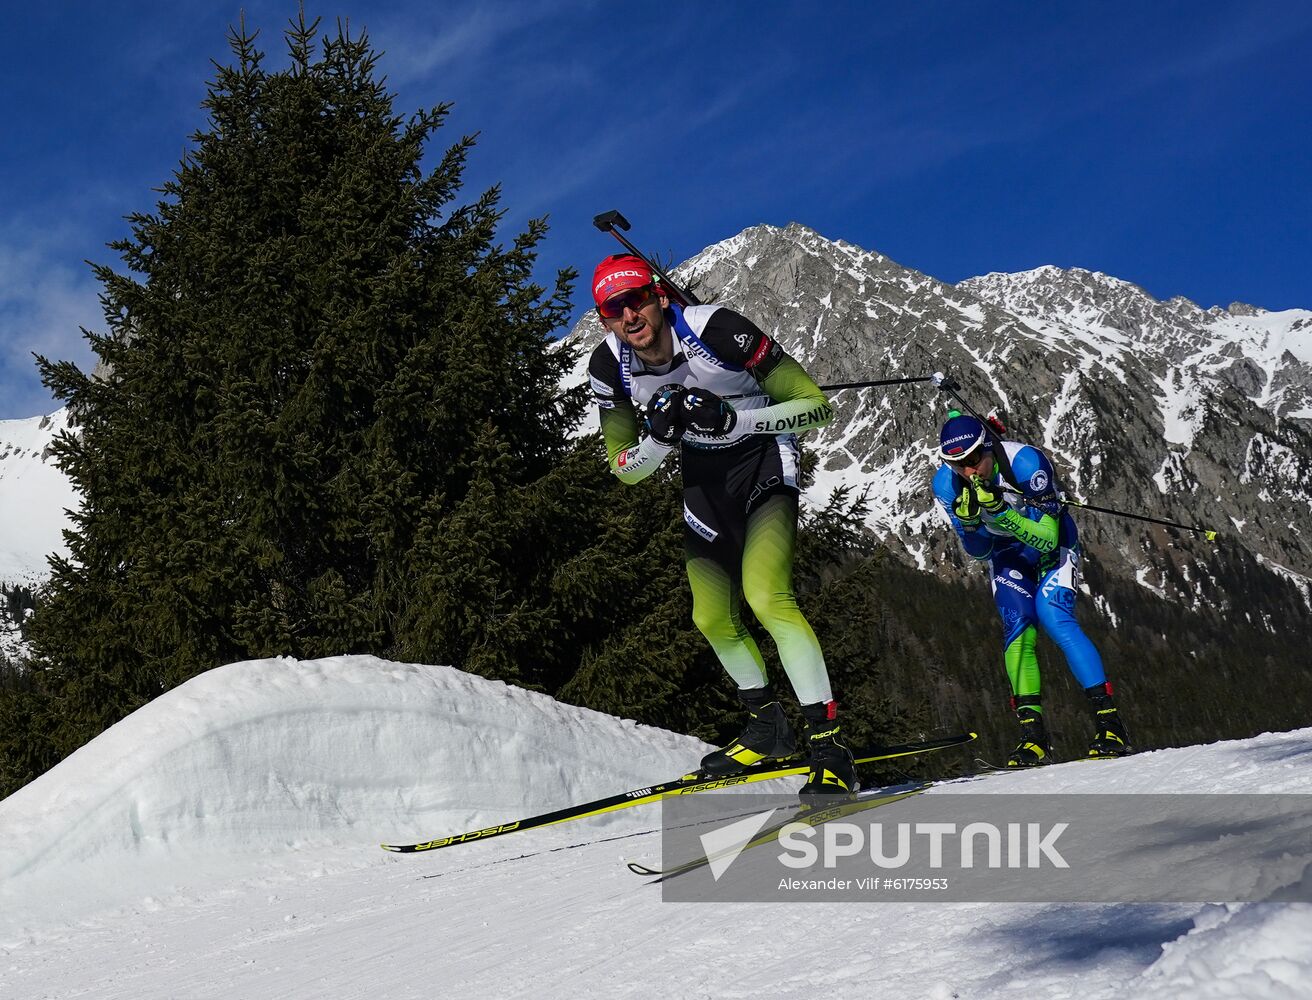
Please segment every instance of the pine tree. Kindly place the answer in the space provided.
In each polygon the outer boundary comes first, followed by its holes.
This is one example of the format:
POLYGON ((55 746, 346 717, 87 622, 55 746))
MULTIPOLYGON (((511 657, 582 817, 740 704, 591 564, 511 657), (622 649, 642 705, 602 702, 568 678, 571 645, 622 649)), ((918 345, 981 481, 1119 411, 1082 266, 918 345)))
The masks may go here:
MULTIPOLYGON (((576 650, 571 673, 559 693, 564 700, 708 739, 718 738, 720 724, 739 710, 731 694, 733 688, 692 619, 692 602, 684 565, 684 518, 679 475, 671 466, 634 486, 620 486, 606 471, 611 498, 591 523, 592 543, 559 562, 557 592, 566 597, 581 634, 592 638, 576 650)), ((595 467, 605 470, 603 451, 594 458, 595 467)))
MULTIPOLYGON (((527 489, 569 454, 583 397, 558 388, 574 357, 549 337, 568 318, 570 273, 560 274, 550 295, 530 278, 546 223, 536 220, 507 247, 496 242, 499 190, 455 205, 472 139, 464 136, 426 173, 424 151, 448 115, 448 104, 401 118, 381 81, 369 41, 342 28, 323 36, 302 17, 286 33, 289 67, 272 72, 245 26, 230 32, 233 66, 219 69, 203 105, 209 114, 153 212, 130 215, 131 236, 113 244, 127 271, 98 266, 107 332, 86 334, 101 362, 93 376, 68 363, 39 359, 45 381, 78 424, 55 445, 59 463, 82 495, 67 558, 58 560, 29 633, 59 720, 43 732, 47 764, 164 690, 208 668, 245 658, 390 651, 413 600, 434 596, 423 560, 445 538, 455 550, 475 536, 459 514, 487 503, 489 462, 496 468, 495 488, 527 489)), ((444 592, 459 619, 485 599, 484 587, 444 592)))

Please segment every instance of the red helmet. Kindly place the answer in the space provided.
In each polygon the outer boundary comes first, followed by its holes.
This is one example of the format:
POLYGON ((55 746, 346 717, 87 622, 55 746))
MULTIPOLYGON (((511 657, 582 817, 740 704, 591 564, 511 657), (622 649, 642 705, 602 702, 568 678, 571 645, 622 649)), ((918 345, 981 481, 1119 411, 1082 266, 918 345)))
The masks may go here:
POLYGON ((633 288, 638 288, 659 283, 648 264, 642 258, 629 254, 614 254, 601 261, 594 270, 592 292, 595 304, 599 305, 607 299, 620 292, 633 288))

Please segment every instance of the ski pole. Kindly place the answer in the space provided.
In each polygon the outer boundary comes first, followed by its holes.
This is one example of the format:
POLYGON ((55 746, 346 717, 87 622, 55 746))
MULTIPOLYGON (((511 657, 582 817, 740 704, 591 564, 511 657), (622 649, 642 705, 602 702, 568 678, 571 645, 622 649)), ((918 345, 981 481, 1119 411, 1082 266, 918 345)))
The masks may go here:
MULTIPOLYGON (((823 391, 837 391, 846 389, 875 387, 931 381, 934 376, 923 376, 919 377, 911 377, 819 385, 818 388, 823 391)), ((763 394, 761 393, 745 393, 723 396, 725 400, 746 398, 763 394)))
POLYGON ((663 269, 634 246, 619 230, 628 231, 631 227, 627 219, 616 209, 595 216, 593 222, 595 227, 603 232, 609 232, 631 253, 641 259, 661 280, 675 301, 684 306, 702 304, 694 294, 678 285, 663 269))
MULTIPOLYGON (((1178 529, 1202 534, 1210 542, 1215 542, 1217 535, 1216 530, 1198 526, 1187 525, 1160 518, 1112 509, 1068 498, 1063 495, 1062 502, 1068 505, 1097 512, 1158 524, 1178 529)), ((950 376, 936 372, 931 379, 937 387, 949 393, 955 401, 974 417, 986 423, 990 423, 969 406, 956 390, 961 386, 950 376)))
POLYGON ((1085 509, 1132 519, 1154 523, 1179 529, 1203 534, 1207 541, 1215 541, 1217 534, 1216 530, 1198 526, 1191 526, 1159 518, 1127 512, 1099 506, 1063 497, 1063 503, 1085 509))
POLYGON ((819 388, 824 391, 834 391, 852 388, 862 388, 925 382, 933 380, 935 376, 922 376, 916 377, 895 378, 867 381, 820 385, 819 388))

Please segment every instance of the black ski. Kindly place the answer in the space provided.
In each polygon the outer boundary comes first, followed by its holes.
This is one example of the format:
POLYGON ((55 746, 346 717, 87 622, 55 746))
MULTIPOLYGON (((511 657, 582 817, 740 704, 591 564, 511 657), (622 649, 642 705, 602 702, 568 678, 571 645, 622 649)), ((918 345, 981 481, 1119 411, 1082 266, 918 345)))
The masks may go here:
MULTIPOLYGON (((711 778, 695 773, 658 784, 634 789, 585 803, 570 806, 540 815, 414 844, 382 844, 384 850, 400 853, 414 853, 430 851, 611 812, 659 800, 667 796, 711 791, 805 773, 810 769, 805 759, 799 756, 749 768, 731 775, 711 778)), ((970 732, 936 739, 863 750, 854 754, 855 763, 862 764, 931 752, 963 745, 977 739, 977 733, 970 732)))
POLYGON ((841 799, 830 806, 799 806, 784 819, 765 828, 744 845, 726 849, 714 855, 708 855, 665 869, 652 868, 633 861, 626 862, 627 868, 635 874, 646 877, 655 876, 652 884, 706 866, 720 857, 741 852, 776 840, 785 827, 795 823, 815 828, 836 819, 902 800, 926 791, 933 783, 928 782, 903 790, 883 788, 841 799))
POLYGON ((1118 760, 1131 755, 1133 750, 1130 754, 1074 757, 1066 761, 1046 759, 1038 764, 1023 766, 1016 766, 1000 765, 979 757, 974 757, 974 763, 988 773, 1016 773, 1028 771, 1040 770, 1061 764, 1072 763, 1083 761, 1095 761, 1118 760))

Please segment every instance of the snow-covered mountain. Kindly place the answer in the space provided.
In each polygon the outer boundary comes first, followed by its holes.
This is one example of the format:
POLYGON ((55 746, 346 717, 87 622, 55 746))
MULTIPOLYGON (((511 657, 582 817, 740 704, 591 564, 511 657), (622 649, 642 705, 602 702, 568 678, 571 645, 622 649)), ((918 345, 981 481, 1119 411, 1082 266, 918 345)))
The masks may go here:
MULTIPOLYGON (((48 556, 53 553, 64 554, 68 550, 61 532, 71 526, 68 511, 77 507, 77 496, 67 477, 54 465, 50 447, 55 436, 67 426, 66 411, 61 409, 52 415, 0 421, 0 583, 8 592, 16 588, 33 589, 49 575, 48 556)), ((16 660, 28 652, 20 634, 21 619, 29 612, 19 603, 0 602, 0 656, 16 660)))
POLYGON ((50 415, 22 419, 0 420, 0 584, 35 584, 49 576, 47 560, 49 554, 67 552, 61 532, 70 526, 67 511, 77 507, 76 494, 67 478, 54 464, 50 449, 55 436, 67 427, 67 413, 62 409, 50 415))
POLYGON ((1111 362, 1129 352, 1149 347, 1159 360, 1179 369, 1221 378, 1277 416, 1312 422, 1312 311, 1300 309, 1272 312, 1242 303, 1204 309, 1182 296, 1162 303, 1136 285, 1096 272, 1047 266, 1015 274, 994 273, 961 282, 961 287, 1035 324, 1054 319, 1111 362))
MULTIPOLYGON (((1312 994, 1312 905, 1298 902, 1133 904, 861 903, 842 905, 671 903, 624 868, 625 857, 660 863, 660 809, 649 806, 420 855, 388 855, 377 843, 479 828, 678 775, 705 750, 703 744, 447 668, 341 656, 319 661, 263 660, 221 667, 169 691, 0 804, 0 995, 9 1000, 48 998, 306 998, 656 996, 887 998, 930 997, 1176 1000, 1191 997, 1293 1000, 1312 994)), ((1145 753, 1114 762, 1058 764, 1032 773, 956 779, 925 794, 1312 793, 1312 729, 1239 741, 1145 753)), ((1229 839, 1212 826, 1173 830, 1180 854, 1205 856, 1229 839)))
MULTIPOLYGON (((783 228, 759 225, 706 249, 676 269, 677 278, 694 283, 700 298, 738 308, 783 343, 823 384, 952 372, 973 409, 1000 411, 1014 439, 1041 445, 1055 461, 1069 495, 1098 505, 1216 529, 1222 534, 1215 548, 1195 535, 1106 515, 1079 514, 1086 549, 1102 570, 1178 601, 1260 615, 1234 594, 1236 574, 1257 572, 1292 601, 1291 583, 1312 606, 1312 365, 1312 310, 1270 312, 1242 305, 1204 310, 1181 297, 1162 303, 1133 284, 1093 272, 1046 267, 1016 275, 993 274, 951 285, 845 242, 832 241, 797 223, 783 228)), ((961 556, 929 494, 938 429, 951 400, 926 385, 836 392, 836 420, 811 440, 822 460, 812 498, 821 499, 837 484, 870 489, 874 506, 869 525, 892 548, 925 569, 957 567, 961 556)), ((595 318, 585 315, 570 336, 587 350, 601 338, 595 318)))

